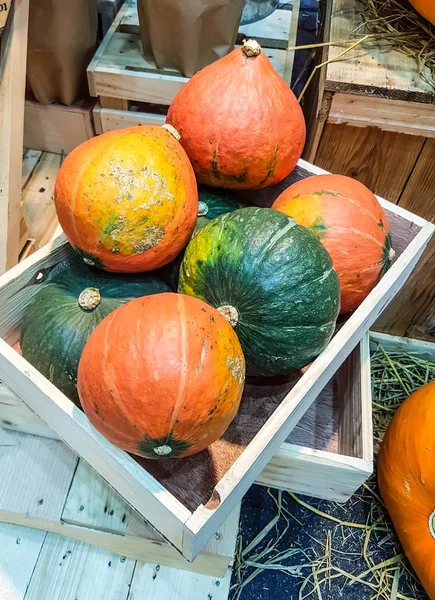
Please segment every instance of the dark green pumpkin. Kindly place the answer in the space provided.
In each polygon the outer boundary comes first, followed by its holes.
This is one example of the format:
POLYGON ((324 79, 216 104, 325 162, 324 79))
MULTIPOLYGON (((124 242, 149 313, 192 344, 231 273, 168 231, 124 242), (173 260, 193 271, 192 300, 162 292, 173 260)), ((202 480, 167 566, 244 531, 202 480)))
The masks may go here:
POLYGON ((325 347, 334 332, 340 304, 339 282, 328 253, 312 233, 282 213, 270 209, 249 207, 215 218, 192 238, 187 248, 180 272, 179 291, 200 298, 213 306, 226 316, 237 332, 245 354, 250 374, 264 375, 282 374, 309 364, 325 347))
MULTIPOLYGON (((212 220, 220 215, 232 212, 245 206, 238 198, 237 195, 229 190, 218 189, 200 185, 198 187, 199 201, 197 222, 192 236, 196 233, 212 220)), ((161 269, 159 273, 163 279, 167 282, 174 291, 178 289, 179 274, 180 268, 184 255, 184 249, 175 259, 161 269)))
POLYGON ((85 344, 96 326, 115 309, 132 299, 151 294, 169 291, 169 287, 161 280, 151 275, 131 276, 117 276, 100 270, 88 268, 77 256, 70 261, 64 261, 53 270, 27 310, 21 325, 21 349, 24 357, 73 401, 78 405, 78 398, 76 387, 78 363, 85 344))

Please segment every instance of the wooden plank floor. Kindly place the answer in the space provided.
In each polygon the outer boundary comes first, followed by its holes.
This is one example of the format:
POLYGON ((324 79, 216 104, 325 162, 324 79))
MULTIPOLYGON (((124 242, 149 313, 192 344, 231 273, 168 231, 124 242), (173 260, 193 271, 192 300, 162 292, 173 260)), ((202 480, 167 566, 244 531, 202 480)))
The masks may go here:
MULTIPOLYGON (((0 464, 2 471, 0 482, 0 591, 0 600, 128 600, 159 600, 169 598, 176 600, 227 600, 231 576, 228 558, 221 570, 221 577, 170 567, 171 564, 190 566, 175 550, 154 533, 153 553, 148 549, 148 559, 155 561, 146 563, 128 557, 128 541, 137 538, 145 548, 151 533, 144 521, 82 461, 60 441, 0 429, 0 464), (95 546, 84 543, 90 532, 94 532, 95 546), (115 538, 123 539, 123 545, 116 547, 115 538), (69 531, 77 534, 75 540, 67 536, 69 531), (106 547, 98 547, 99 542, 106 543, 106 547), (58 531, 64 529, 63 535, 57 535, 58 531), (95 483, 87 487, 86 481, 95 483), (163 564, 156 564, 161 559, 163 564)), ((238 510, 222 528, 211 544, 210 552, 234 553, 238 524, 238 510)), ((206 571, 210 554, 196 563, 206 571)), ((136 555, 134 545, 131 554, 136 555)))

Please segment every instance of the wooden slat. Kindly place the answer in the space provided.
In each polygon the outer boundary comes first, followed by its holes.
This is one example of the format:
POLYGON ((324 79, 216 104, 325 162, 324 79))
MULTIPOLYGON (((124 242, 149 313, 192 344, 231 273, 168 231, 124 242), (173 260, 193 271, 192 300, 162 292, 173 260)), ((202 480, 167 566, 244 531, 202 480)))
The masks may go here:
POLYGON ((24 106, 29 0, 15 0, 10 15, 10 27, 8 35, 2 41, 4 48, 2 59, 0 83, 0 239, 0 275, 17 263, 20 251, 21 192, 24 106))
POLYGON ((435 105, 384 98, 361 96, 354 94, 334 93, 328 117, 328 123, 345 124, 357 127, 377 127, 385 131, 390 131, 407 134, 435 138, 435 105))
POLYGON ((386 198, 392 202, 397 202, 419 156, 425 142, 425 138, 384 131, 374 127, 360 128, 352 127, 348 125, 336 125, 326 122, 317 152, 315 160, 316 165, 331 172, 345 175, 358 179, 376 194, 386 198))
POLYGON ((416 339, 394 336, 372 331, 370 333, 370 345, 374 350, 378 344, 381 344, 384 349, 388 352, 398 352, 411 355, 429 361, 435 362, 435 343, 428 342, 416 339))
POLYGON ((61 442, 18 433, 9 432, 0 429, 2 437, 2 443, 0 449, 0 456, 2 468, 2 476, 0 480, 0 514, 15 512, 42 519, 60 520, 65 501, 75 470, 77 462, 77 456, 61 442))
MULTIPOLYGON (((426 81, 419 76, 417 61, 399 52, 385 48, 381 48, 375 41, 369 41, 347 53, 344 60, 329 63, 327 67, 325 90, 367 94, 395 99, 428 103, 434 103, 435 93, 429 82, 432 78, 429 69, 426 69, 426 81)), ((363 32, 361 10, 358 0, 332 0, 332 13, 330 35, 327 41, 357 40, 356 30, 359 38, 363 32)), ((328 61, 339 56, 346 46, 331 46, 328 55, 328 61)))
POLYGON ((92 111, 95 101, 90 99, 77 101, 73 106, 66 106, 55 103, 48 105, 43 105, 27 97, 25 105, 24 138, 24 147, 61 154, 67 154, 80 144, 94 136, 92 116, 92 111))
POLYGON ((27 184, 22 196, 22 212, 29 237, 35 240, 37 249, 44 246, 51 238, 58 225, 56 211, 53 199, 56 178, 61 165, 61 155, 44 152, 32 173, 31 177, 27 184))
MULTIPOLYGON (((47 533, 8 524, 0 524, 0 598, 3 600, 23 600, 44 541, 47 533)), ((38 600, 42 600, 41 596, 38 600)))
POLYGON ((105 132, 117 129, 139 125, 156 125, 160 126, 164 124, 166 120, 166 116, 160 114, 120 110, 100 108, 98 114, 101 132, 105 132))
POLYGON ((39 160, 42 154, 42 152, 38 150, 28 149, 23 150, 22 175, 22 182, 21 180, 22 189, 24 189, 31 176, 32 172, 39 160))
POLYGON ((131 585, 131 591, 128 600, 211 600, 227 600, 229 592, 232 572, 228 570, 224 578, 214 578, 165 567, 156 568, 156 565, 138 563, 136 567, 131 585))
POLYGON ((129 588, 135 565, 134 560, 122 558, 107 551, 59 536, 47 534, 26 594, 26 600, 74 600, 92 598, 92 600, 127 600, 129 588))
MULTIPOLYGON (((415 167, 412 172, 400 197, 399 205, 408 210, 417 214, 430 221, 435 221, 435 139, 427 139, 418 158, 415 167)), ((435 107, 432 108, 435 116, 435 107)))

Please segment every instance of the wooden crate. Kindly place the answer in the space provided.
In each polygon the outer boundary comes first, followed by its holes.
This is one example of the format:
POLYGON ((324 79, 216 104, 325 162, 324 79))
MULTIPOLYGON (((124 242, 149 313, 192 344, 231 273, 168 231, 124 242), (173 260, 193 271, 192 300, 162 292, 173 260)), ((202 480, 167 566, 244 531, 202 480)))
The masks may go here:
POLYGON ((57 103, 42 105, 33 98, 30 93, 26 97, 24 124, 24 147, 51 153, 67 154, 77 146, 95 135, 92 112, 96 101, 89 98, 80 100, 70 107, 57 103))
MULTIPOLYGON (((426 219, 435 221, 435 171, 433 167, 435 152, 435 87, 429 83, 434 77, 425 69, 425 79, 419 75, 416 61, 400 52, 378 46, 375 41, 367 41, 336 60, 351 43, 334 46, 333 41, 356 40, 354 32, 363 33, 357 0, 328 0, 323 33, 320 40, 332 45, 325 46, 318 58, 318 64, 335 59, 321 69, 307 93, 305 104, 308 129, 308 136, 304 158, 329 171, 353 177, 365 184, 377 194, 426 219)), ((435 241, 428 250, 420 267, 402 293, 385 313, 377 326, 383 331, 399 335, 435 340, 435 287, 432 282, 435 275, 435 241)))
MULTIPOLYGON (((88 78, 90 94, 100 99, 94 113, 96 133, 101 133, 116 128, 141 124, 164 124, 167 108, 179 90, 188 80, 178 72, 170 69, 158 69, 151 57, 146 58, 142 55, 136 0, 126 0, 96 53, 88 68, 88 78)), ((238 39, 239 43, 246 37, 254 37, 260 42, 276 69, 289 82, 293 65, 293 53, 286 50, 295 44, 299 12, 299 0, 294 0, 292 7, 287 3, 269 17, 258 23, 241 27, 238 39)))
MULTIPOLYGON (((243 445, 215 442, 206 453, 178 461, 177 470, 165 472, 165 467, 155 461, 136 460, 112 445, 91 426, 85 415, 10 346, 19 339, 19 326, 23 313, 49 270, 72 251, 62 238, 41 250, 0 278, 0 379, 48 424, 71 447, 83 458, 168 540, 181 551, 188 560, 195 558, 232 511, 262 470, 275 454, 335 372, 357 345, 365 332, 405 282, 433 233, 435 227, 422 219, 386 201, 381 199, 392 229, 392 244, 396 254, 394 264, 362 304, 341 326, 326 349, 297 381, 289 382, 280 395, 269 390, 248 390, 241 408, 249 406, 249 394, 257 393, 255 404, 258 408, 258 392, 262 395, 261 412, 254 428, 232 429, 237 436, 243 436, 243 445)), ((321 171, 302 160, 284 185, 321 171)), ((262 192, 263 198, 268 192, 270 203, 281 190, 277 187, 262 192)))
MULTIPOLYGON (((372 473, 373 465, 371 423, 371 395, 368 338, 365 337, 346 360, 290 434, 279 450, 256 480, 260 484, 336 501, 346 501, 372 473)), ((0 426, 18 432, 58 439, 57 435, 7 387, 3 385, 0 389, 0 426)))

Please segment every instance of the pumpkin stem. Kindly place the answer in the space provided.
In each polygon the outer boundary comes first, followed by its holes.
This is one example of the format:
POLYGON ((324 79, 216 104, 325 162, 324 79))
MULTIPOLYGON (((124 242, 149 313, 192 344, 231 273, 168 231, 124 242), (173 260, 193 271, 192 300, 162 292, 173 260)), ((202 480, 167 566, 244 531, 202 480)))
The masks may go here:
POLYGON ((174 126, 168 123, 166 123, 161 127, 170 133, 177 141, 180 141, 181 136, 174 126))
POLYGON ((429 529, 432 536, 435 540, 435 511, 433 511, 429 518, 429 529))
POLYGON ((98 307, 101 301, 101 296, 100 291, 96 288, 89 287, 84 289, 80 294, 78 300, 79 307, 88 312, 93 311, 93 310, 98 307))
POLYGON ((237 310, 234 306, 228 305, 224 305, 216 309, 221 315, 225 317, 232 327, 234 327, 237 325, 239 318, 239 314, 237 310))
POLYGON ((200 201, 198 205, 198 216, 203 216, 207 215, 208 211, 208 206, 205 202, 201 201, 200 201))
POLYGON ((246 56, 250 57, 254 57, 260 55, 262 51, 261 47, 257 41, 253 39, 247 39, 249 40, 244 40, 243 43, 242 50, 246 56))
POLYGON ((158 456, 164 456, 168 455, 172 452, 172 448, 170 446, 166 445, 161 445, 163 446, 154 447, 153 450, 158 456))
POLYGON ((389 259, 390 261, 394 258, 396 254, 394 249, 392 248, 390 248, 389 253, 389 259))

